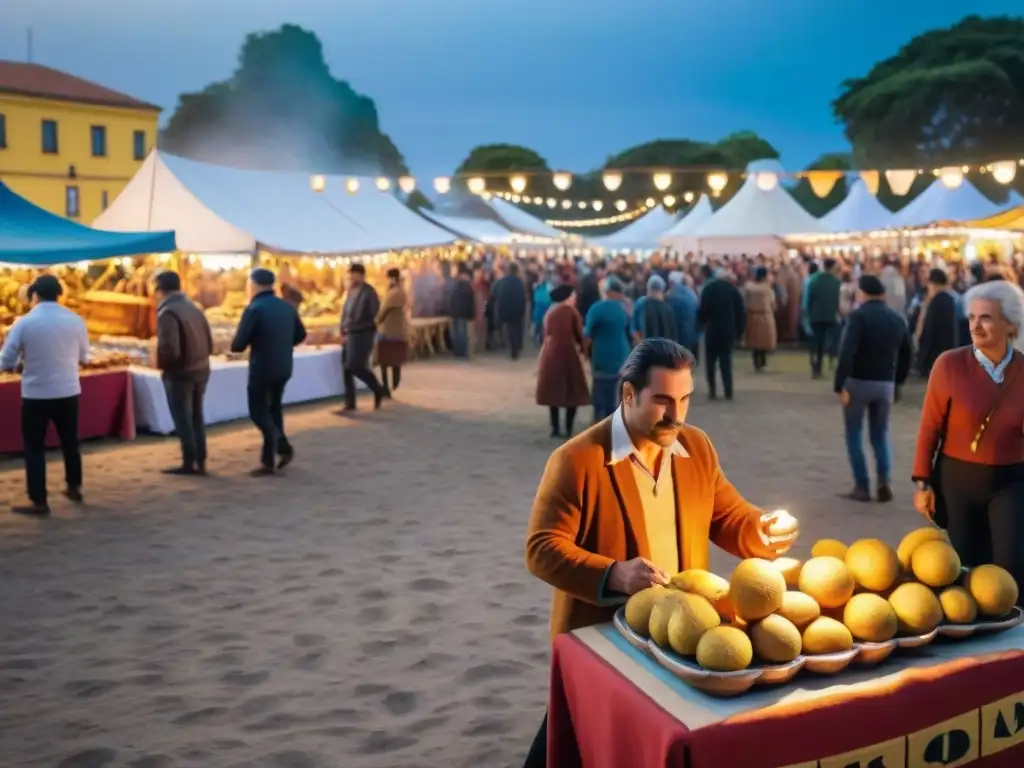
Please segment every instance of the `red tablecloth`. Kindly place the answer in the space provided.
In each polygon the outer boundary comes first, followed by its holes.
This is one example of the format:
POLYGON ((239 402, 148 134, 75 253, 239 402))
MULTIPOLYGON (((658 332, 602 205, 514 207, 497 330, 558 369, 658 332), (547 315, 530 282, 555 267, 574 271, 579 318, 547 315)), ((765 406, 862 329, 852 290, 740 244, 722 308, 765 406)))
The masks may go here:
POLYGON ((1024 626, 1006 633, 908 652, 868 671, 853 668, 839 676, 824 678, 803 673, 786 686, 757 688, 737 699, 716 699, 690 688, 623 640, 611 625, 589 628, 558 637, 554 643, 548 721, 548 763, 551 768, 836 768, 919 768, 971 765, 986 768, 1022 768, 1024 757, 1024 626))
MULTIPOLYGON (((81 379, 82 391, 79 410, 79 436, 82 440, 100 437, 116 437, 131 441, 135 436, 134 406, 131 377, 127 370, 114 370, 82 374, 81 379)), ((21 428, 21 384, 19 380, 0 382, 0 453, 18 453, 23 451, 21 428)), ((55 447, 59 444, 52 424, 47 435, 47 447, 55 447)))

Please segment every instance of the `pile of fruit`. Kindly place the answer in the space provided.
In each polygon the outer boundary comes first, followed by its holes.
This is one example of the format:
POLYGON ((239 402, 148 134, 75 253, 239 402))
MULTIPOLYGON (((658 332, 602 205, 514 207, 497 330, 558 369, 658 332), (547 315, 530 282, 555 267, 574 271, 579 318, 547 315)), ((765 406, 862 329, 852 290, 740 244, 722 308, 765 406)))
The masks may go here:
POLYGON ((1019 596, 1018 586, 1006 569, 986 564, 966 571, 942 529, 922 528, 908 534, 895 550, 880 539, 862 539, 848 546, 832 538, 816 542, 806 563, 788 557, 771 562, 760 559, 742 560, 729 581, 705 570, 690 569, 675 575, 668 586, 654 586, 631 596, 625 607, 625 621, 633 632, 680 656, 694 657, 701 668, 716 672, 739 672, 754 663, 785 664, 799 657, 850 651, 856 643, 885 643, 899 636, 926 636, 942 624, 970 625, 979 619, 998 620, 1012 612, 1019 596))

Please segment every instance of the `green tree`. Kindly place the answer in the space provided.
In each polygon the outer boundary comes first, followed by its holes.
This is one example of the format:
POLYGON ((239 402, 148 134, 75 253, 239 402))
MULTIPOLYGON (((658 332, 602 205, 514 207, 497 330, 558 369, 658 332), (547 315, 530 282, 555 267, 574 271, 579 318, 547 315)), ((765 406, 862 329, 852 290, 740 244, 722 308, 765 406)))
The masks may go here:
POLYGON ((1024 17, 967 18, 948 28, 932 30, 914 38, 893 56, 874 65, 866 76, 846 81, 833 105, 835 117, 842 123, 859 167, 931 167, 949 164, 976 164, 1024 155, 1024 17))
POLYGON ((403 157, 389 137, 381 132, 374 100, 353 90, 348 83, 334 78, 324 60, 322 44, 314 33, 287 23, 275 31, 249 34, 240 49, 237 66, 230 80, 210 84, 199 92, 182 94, 165 130, 161 133, 161 146, 169 151, 205 161, 272 170, 299 170, 322 173, 381 173, 394 177, 408 173, 403 157))
POLYGON ((550 176, 551 170, 543 157, 532 149, 518 145, 508 144, 488 144, 474 147, 456 169, 455 174, 462 177, 458 183, 461 189, 465 190, 466 178, 473 174, 479 174, 487 179, 488 190, 499 191, 512 191, 509 185, 507 174, 522 172, 527 178, 529 192, 535 195, 550 194, 552 187, 550 176))

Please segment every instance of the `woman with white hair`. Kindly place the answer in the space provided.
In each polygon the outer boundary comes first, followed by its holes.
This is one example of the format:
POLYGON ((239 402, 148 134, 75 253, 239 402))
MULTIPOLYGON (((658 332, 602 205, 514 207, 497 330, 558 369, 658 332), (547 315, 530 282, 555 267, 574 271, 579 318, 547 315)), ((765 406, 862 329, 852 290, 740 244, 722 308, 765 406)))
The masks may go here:
POLYGON ((972 345, 949 350, 938 357, 930 373, 917 442, 913 478, 917 486, 913 502, 918 511, 946 530, 965 567, 993 563, 1006 569, 1024 585, 1024 374, 1024 357, 1018 349, 1024 329, 1024 292, 1005 280, 976 285, 965 295, 972 345))

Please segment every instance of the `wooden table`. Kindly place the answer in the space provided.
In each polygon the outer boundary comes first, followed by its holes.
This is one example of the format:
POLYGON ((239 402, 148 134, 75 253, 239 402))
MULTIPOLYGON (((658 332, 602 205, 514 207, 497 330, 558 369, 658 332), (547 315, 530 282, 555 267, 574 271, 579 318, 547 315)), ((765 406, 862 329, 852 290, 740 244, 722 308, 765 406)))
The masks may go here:
POLYGON ((409 322, 410 335, 409 350, 410 359, 428 357, 441 352, 445 349, 445 332, 450 328, 450 317, 427 317, 425 318, 412 318, 409 322))

